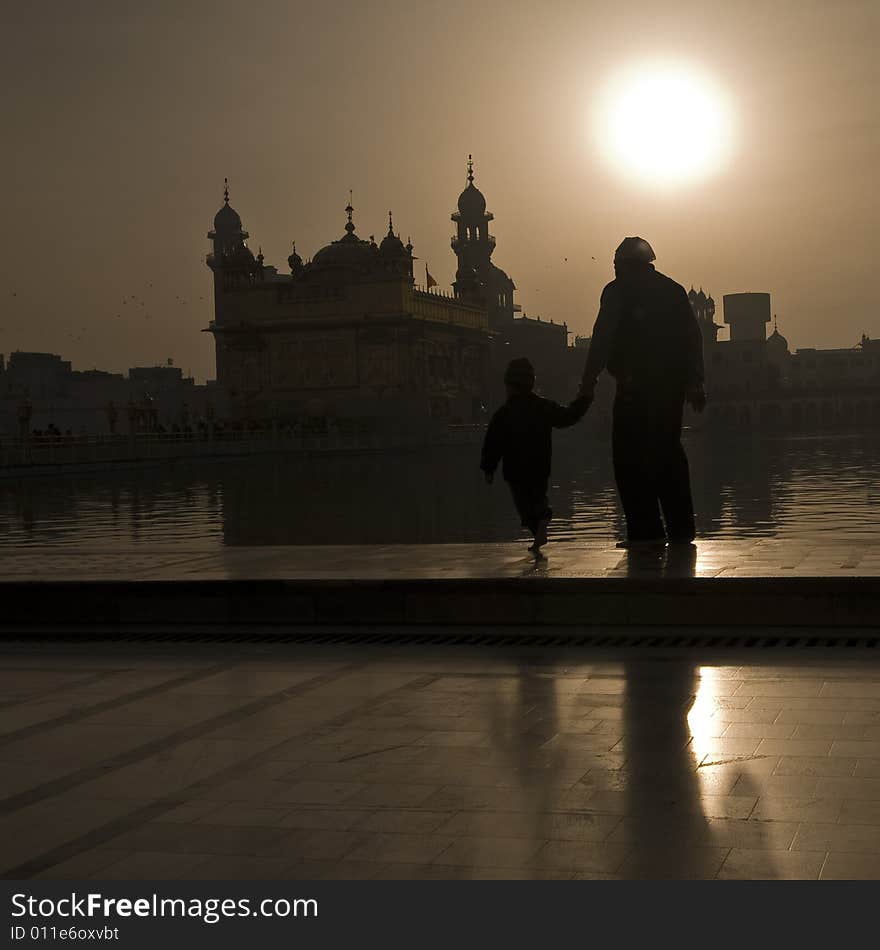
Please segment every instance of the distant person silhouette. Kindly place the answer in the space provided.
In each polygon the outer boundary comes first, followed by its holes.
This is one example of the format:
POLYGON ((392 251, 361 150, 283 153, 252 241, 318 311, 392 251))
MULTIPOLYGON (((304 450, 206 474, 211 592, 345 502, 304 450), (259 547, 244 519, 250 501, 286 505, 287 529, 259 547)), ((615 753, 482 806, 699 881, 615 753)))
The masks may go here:
POLYGON ((509 484, 515 506, 522 523, 533 535, 534 541, 528 550, 539 557, 541 548, 547 541, 547 529, 552 517, 547 495, 552 455, 552 429, 568 427, 579 421, 589 408, 590 400, 580 396, 567 407, 534 394, 535 372, 529 359, 521 358, 510 362, 504 376, 508 399, 492 416, 482 447, 481 464, 487 483, 492 484, 497 465, 503 460, 503 477, 509 484))
POLYGON ((655 255, 648 242, 639 237, 626 237, 617 249, 614 256, 615 279, 604 288, 583 374, 581 396, 591 402, 598 374, 605 368, 616 379, 617 388, 613 411, 613 459, 615 478, 627 525, 627 538, 617 546, 693 542, 696 533, 687 458, 681 443, 682 412, 685 400, 699 413, 705 408, 701 332, 683 287, 654 268, 655 255))

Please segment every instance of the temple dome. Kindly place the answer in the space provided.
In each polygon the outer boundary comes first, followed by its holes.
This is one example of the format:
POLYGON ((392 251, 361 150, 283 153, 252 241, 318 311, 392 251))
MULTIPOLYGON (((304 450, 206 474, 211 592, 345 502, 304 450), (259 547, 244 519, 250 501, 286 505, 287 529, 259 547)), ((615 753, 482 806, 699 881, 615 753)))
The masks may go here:
POLYGON ((334 267, 357 268, 368 265, 374 258, 376 247, 368 241, 363 241, 351 234, 344 237, 325 246, 314 255, 312 263, 319 267, 334 267))
POLYGON ((374 242, 361 240, 355 234, 355 226, 352 219, 353 209, 350 202, 345 210, 348 216, 348 220, 345 227, 346 235, 322 248, 313 256, 312 265, 318 268, 337 268, 360 269, 368 267, 375 258, 378 250, 374 242))

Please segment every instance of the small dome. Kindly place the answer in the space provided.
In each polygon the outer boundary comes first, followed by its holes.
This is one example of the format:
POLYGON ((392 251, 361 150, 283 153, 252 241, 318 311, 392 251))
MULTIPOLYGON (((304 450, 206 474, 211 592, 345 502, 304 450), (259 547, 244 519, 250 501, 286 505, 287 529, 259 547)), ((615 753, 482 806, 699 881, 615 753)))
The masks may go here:
POLYGON ((458 198, 458 209, 461 214, 468 217, 479 217, 486 213, 486 200, 482 193, 470 182, 458 198))
POLYGON ((778 329, 774 329, 773 333, 767 338, 767 346, 780 352, 788 352, 789 350, 787 339, 778 332, 778 329))
POLYGON ((295 244, 294 242, 292 253, 288 257, 288 262, 291 272, 295 274, 299 273, 303 267, 303 263, 302 259, 296 250, 295 244))
POLYGON ((500 286, 502 285, 506 287, 510 290, 515 290, 516 288, 514 283, 507 273, 493 263, 490 263, 489 270, 495 284, 500 286))
POLYGON ((216 214, 214 220, 214 230, 220 232, 227 232, 240 231, 242 225, 240 217, 236 211, 226 202, 216 214))
POLYGON ((468 218, 481 217, 486 213, 486 201, 484 196, 473 184, 474 179, 472 155, 469 155, 467 165, 467 179, 468 183, 464 190, 459 196, 457 205, 459 213, 464 217, 468 218))
POLYGON ((402 242, 399 236, 394 234, 390 226, 388 233, 384 238, 379 246, 379 253, 384 256, 393 257, 400 257, 407 256, 407 251, 402 242))

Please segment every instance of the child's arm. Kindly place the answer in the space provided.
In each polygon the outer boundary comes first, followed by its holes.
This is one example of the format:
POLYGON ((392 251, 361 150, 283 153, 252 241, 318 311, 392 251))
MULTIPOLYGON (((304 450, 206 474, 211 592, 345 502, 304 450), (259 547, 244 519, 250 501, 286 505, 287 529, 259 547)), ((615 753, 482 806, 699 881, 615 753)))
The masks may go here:
POLYGON ((499 409, 493 416, 486 433, 482 448, 480 466, 486 476, 486 480, 491 483, 495 471, 504 453, 504 430, 503 413, 499 409))
POLYGON ((551 425, 555 428, 565 428, 576 424, 586 413, 592 402, 592 398, 585 396, 579 396, 567 406, 563 406, 550 400, 550 411, 551 425))

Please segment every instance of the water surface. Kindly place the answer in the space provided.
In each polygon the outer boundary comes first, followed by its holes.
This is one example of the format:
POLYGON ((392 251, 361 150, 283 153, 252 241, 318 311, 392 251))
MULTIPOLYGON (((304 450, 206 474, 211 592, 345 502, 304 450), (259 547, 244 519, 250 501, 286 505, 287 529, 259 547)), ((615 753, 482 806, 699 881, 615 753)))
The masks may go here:
MULTIPOLYGON (((522 536, 504 483, 486 486, 478 469, 478 447, 462 446, 428 451, 304 459, 287 457, 209 460, 136 470, 0 481, 0 545, 81 544, 106 546, 189 544, 200 546, 298 544, 427 543, 515 539, 522 536)), ((700 535, 724 539, 757 537, 864 542, 880 538, 880 436, 759 437, 737 440, 703 434, 686 436, 700 535)), ((556 434, 551 499, 556 515, 551 535, 568 540, 605 541, 622 536, 622 522, 610 462, 610 445, 574 430, 556 434)))

